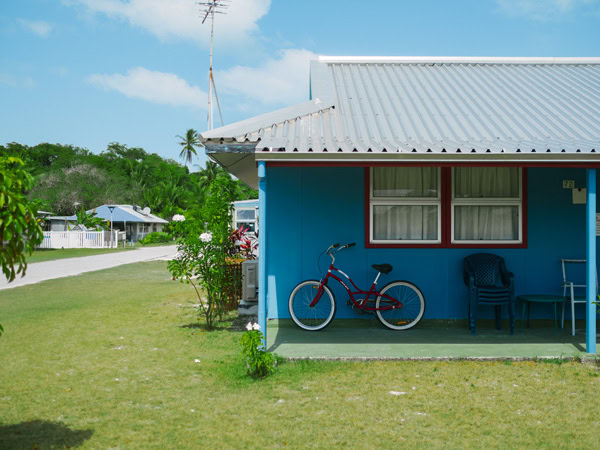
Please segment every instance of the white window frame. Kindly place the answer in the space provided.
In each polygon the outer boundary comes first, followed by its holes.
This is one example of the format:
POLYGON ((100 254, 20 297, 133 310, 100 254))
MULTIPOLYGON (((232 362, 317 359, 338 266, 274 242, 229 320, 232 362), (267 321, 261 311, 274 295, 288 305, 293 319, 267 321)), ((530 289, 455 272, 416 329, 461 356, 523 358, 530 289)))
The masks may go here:
POLYGON ((455 169, 453 166, 451 176, 451 213, 450 221, 451 225, 450 238, 450 243, 459 245, 464 244, 500 245, 523 244, 523 168, 518 167, 519 198, 465 198, 455 199, 455 186, 456 178, 455 169), (477 240, 459 240, 454 238, 455 218, 455 206, 518 206, 518 240, 487 240, 483 239, 477 240))
MULTIPOLYGON (((440 167, 436 167, 438 183, 437 186, 437 197, 376 197, 373 194, 373 181, 374 183, 373 169, 371 166, 369 176, 369 240, 370 244, 407 244, 405 245, 415 244, 434 245, 442 243, 442 175, 442 171, 440 167), (397 205, 432 206, 437 206, 437 239, 433 240, 376 240, 373 238, 374 226, 374 205, 392 206, 397 205)), ((421 166, 415 166, 420 168, 421 166)))
MULTIPOLYGON (((241 224, 254 224, 254 229, 257 230, 257 225, 258 209, 255 207, 241 207, 239 208, 234 208, 234 229, 238 229, 241 224), (242 210, 250 210, 255 212, 255 216, 253 220, 244 219, 238 220, 238 212, 242 210)), ((248 231, 249 234, 254 234, 254 231, 248 231)))

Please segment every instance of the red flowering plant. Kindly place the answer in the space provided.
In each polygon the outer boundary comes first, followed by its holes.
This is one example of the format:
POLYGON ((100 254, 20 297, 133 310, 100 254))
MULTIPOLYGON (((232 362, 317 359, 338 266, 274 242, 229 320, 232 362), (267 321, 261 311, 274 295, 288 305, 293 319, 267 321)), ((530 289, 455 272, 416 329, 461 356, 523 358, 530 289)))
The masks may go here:
POLYGON ((256 237, 252 238, 247 235, 249 228, 242 225, 237 229, 234 229, 231 233, 229 237, 231 244, 232 253, 230 256, 233 258, 239 258, 241 259, 252 260, 256 259, 255 251, 258 247, 258 232, 255 233, 256 237))

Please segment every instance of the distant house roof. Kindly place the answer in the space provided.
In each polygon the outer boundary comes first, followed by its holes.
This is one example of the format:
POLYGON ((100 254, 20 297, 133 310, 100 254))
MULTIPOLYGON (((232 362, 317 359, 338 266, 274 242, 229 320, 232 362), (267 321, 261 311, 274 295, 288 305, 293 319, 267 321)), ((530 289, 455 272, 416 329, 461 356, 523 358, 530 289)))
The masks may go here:
POLYGON ((202 133, 200 137, 209 155, 252 186, 256 184, 256 161, 400 161, 498 160, 507 161, 598 161, 600 150, 600 58, 488 58, 448 57, 321 57, 311 63, 311 101, 202 133))
MULTIPOLYGON (((97 217, 107 220, 111 220, 111 216, 113 222, 150 223, 159 223, 166 224, 168 221, 150 213, 145 213, 142 208, 131 205, 109 205, 114 207, 112 216, 108 205, 103 205, 87 211, 89 213, 95 212, 97 217)), ((76 220, 76 216, 71 216, 68 220, 76 220)))
POLYGON ((64 221, 75 220, 73 219, 77 216, 48 216, 43 218, 46 220, 55 221, 64 221))
POLYGON ((248 200, 242 200, 233 202, 233 206, 236 208, 258 208, 259 203, 259 199, 252 199, 248 200))

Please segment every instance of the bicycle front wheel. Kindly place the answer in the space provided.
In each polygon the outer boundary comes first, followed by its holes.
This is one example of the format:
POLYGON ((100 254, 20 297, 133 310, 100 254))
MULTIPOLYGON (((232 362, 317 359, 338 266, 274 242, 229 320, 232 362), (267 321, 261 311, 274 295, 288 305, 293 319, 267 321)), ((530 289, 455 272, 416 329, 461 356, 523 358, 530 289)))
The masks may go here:
POLYGON ((323 286, 323 290, 320 297, 316 303, 312 306, 313 301, 319 292, 320 282, 316 280, 307 280, 297 285, 290 295, 289 302, 289 311, 292 319, 300 328, 310 331, 316 331, 325 328, 332 320, 336 312, 335 300, 332 292, 327 286, 323 286))
POLYGON ((394 281, 385 286, 380 292, 381 295, 376 298, 376 312, 377 316, 383 325, 394 330, 405 330, 413 327, 420 321, 424 314, 425 310, 425 300, 423 295, 417 286, 409 282, 403 281, 394 281), (384 294, 396 301, 383 297, 384 294))

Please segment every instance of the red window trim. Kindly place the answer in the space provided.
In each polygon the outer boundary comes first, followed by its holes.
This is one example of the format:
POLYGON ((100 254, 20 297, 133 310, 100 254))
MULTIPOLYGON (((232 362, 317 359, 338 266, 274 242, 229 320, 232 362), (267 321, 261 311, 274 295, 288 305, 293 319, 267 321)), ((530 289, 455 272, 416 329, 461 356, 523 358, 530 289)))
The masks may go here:
POLYGON ((527 179, 527 168, 522 166, 522 212, 521 216, 522 226, 522 243, 516 243, 507 244, 491 243, 488 244, 484 243, 479 244, 473 243, 464 244, 456 243, 451 243, 451 174, 452 166, 437 166, 441 168, 441 186, 442 184, 441 209, 442 216, 441 243, 429 244, 417 244, 413 243, 409 244, 394 243, 387 244, 377 243, 375 244, 370 242, 370 167, 364 167, 365 189, 364 205, 365 213, 365 228, 364 232, 366 248, 504 248, 527 248, 527 223, 528 212, 527 191, 528 182, 527 179))

